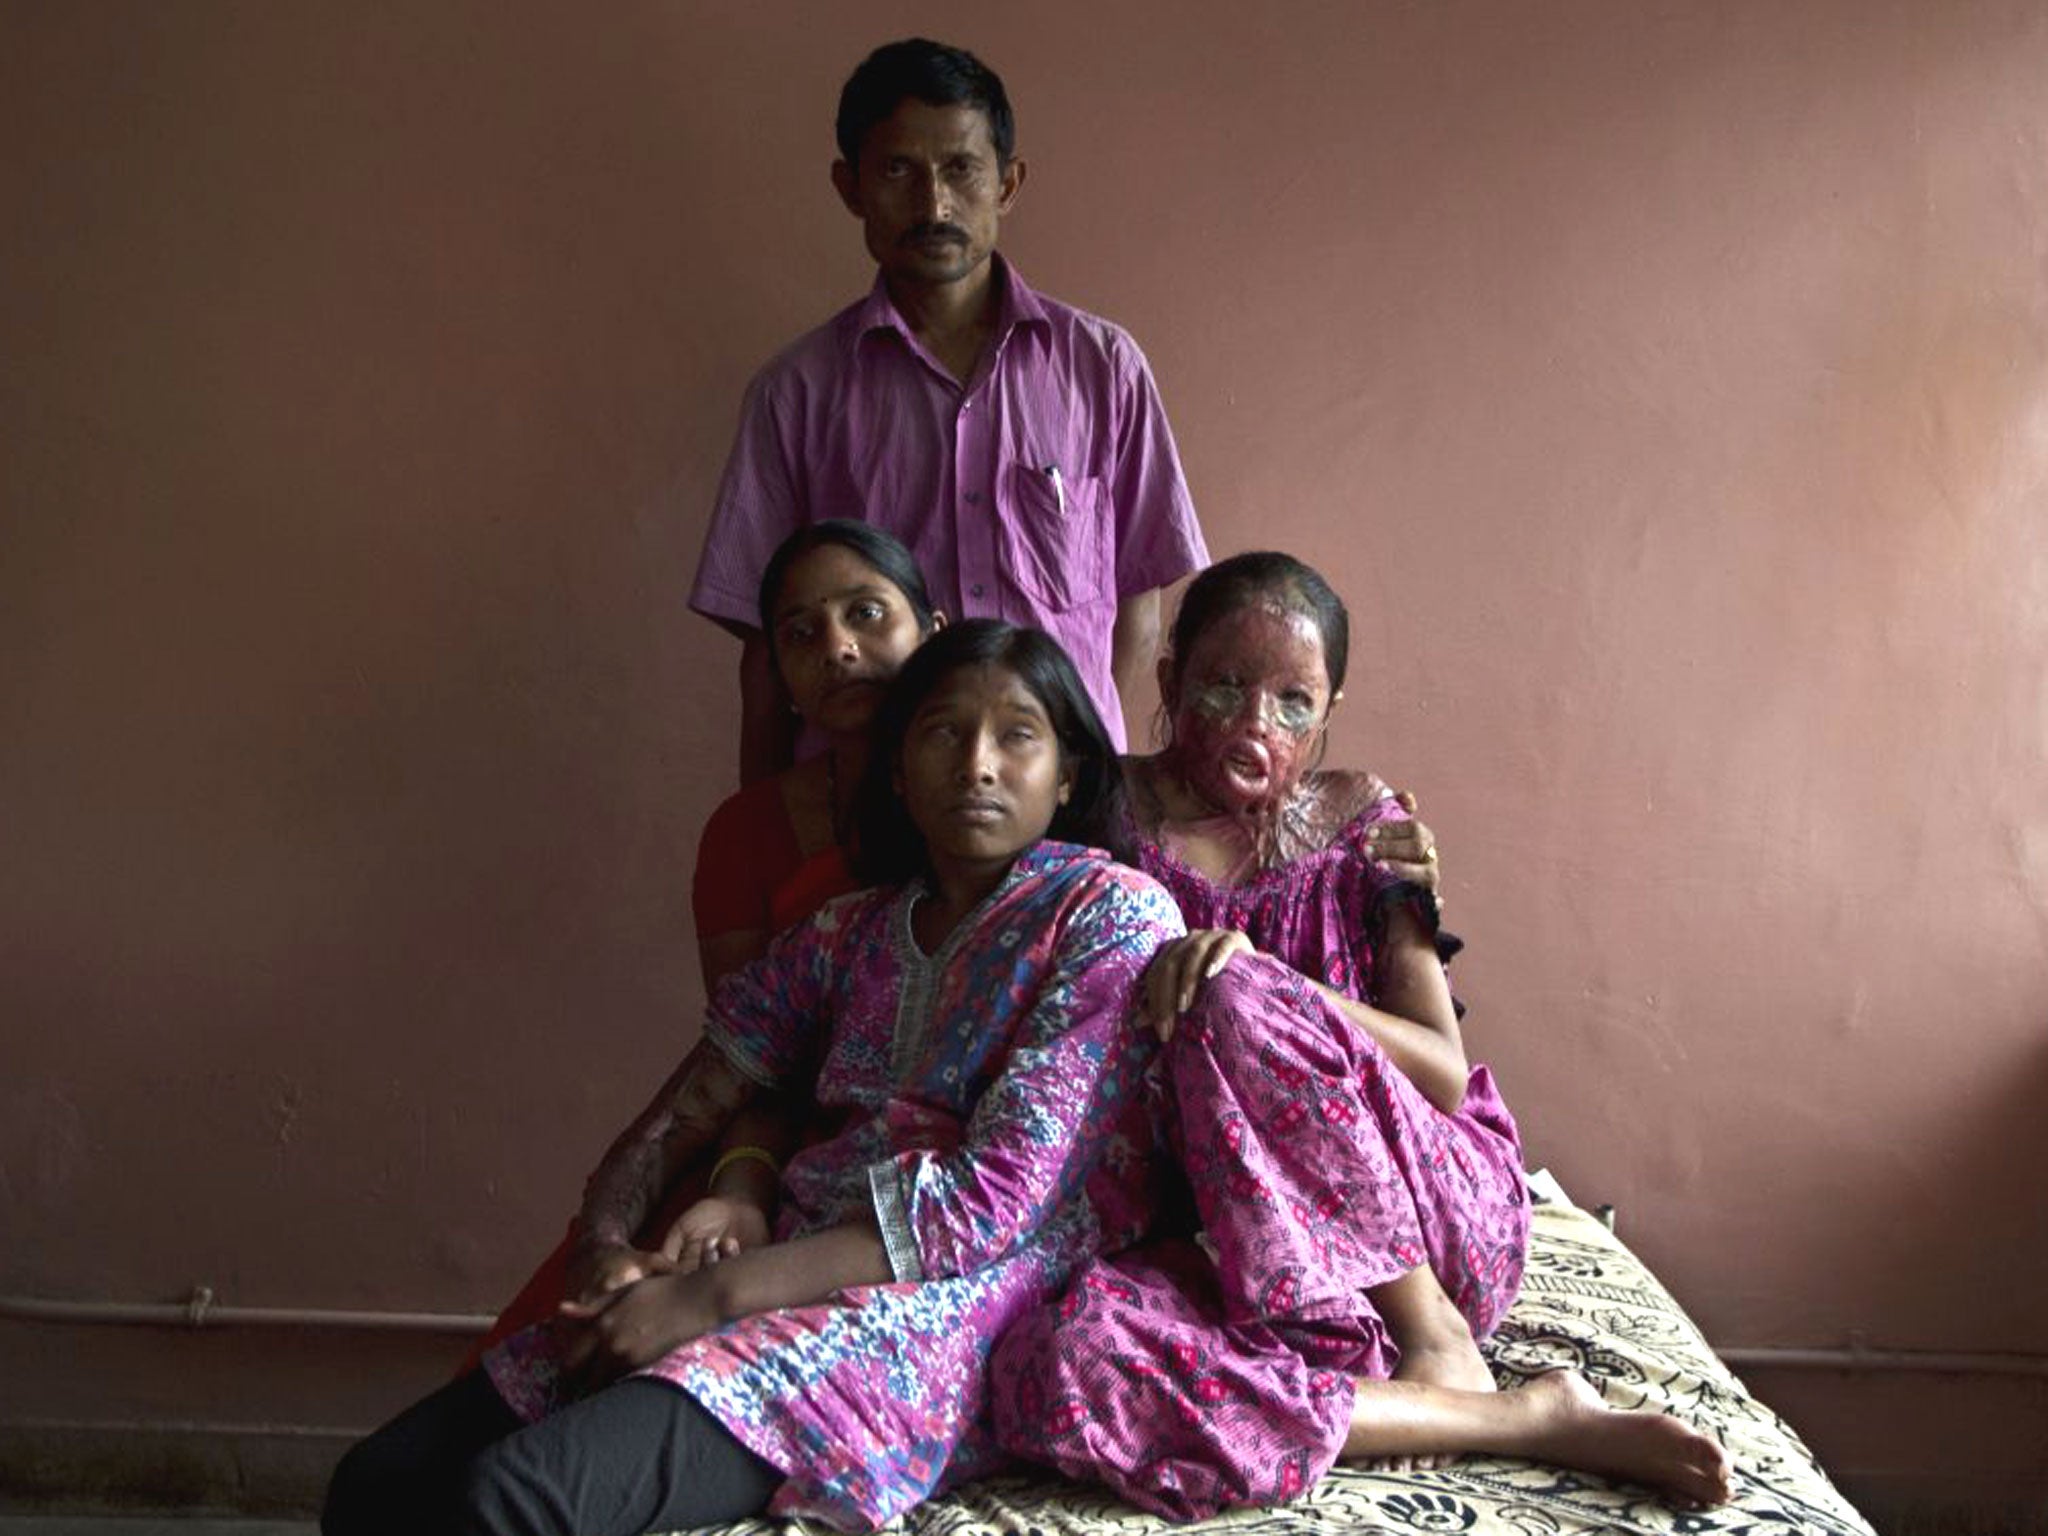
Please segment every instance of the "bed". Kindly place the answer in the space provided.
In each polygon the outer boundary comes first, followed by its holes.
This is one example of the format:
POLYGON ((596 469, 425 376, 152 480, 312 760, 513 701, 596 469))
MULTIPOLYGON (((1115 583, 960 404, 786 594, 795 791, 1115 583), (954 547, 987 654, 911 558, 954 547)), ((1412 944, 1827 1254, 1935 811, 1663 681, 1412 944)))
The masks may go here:
MULTIPOLYGON (((1872 1536, 1871 1528, 1836 1490, 1797 1436, 1730 1373, 1665 1288, 1598 1218, 1572 1204, 1552 1181, 1539 1174, 1528 1267, 1520 1298, 1486 1351, 1503 1386, 1562 1365, 1579 1370, 1615 1407, 1669 1410, 1720 1436, 1736 1462, 1736 1497, 1722 1509, 1693 1513, 1675 1511, 1645 1490, 1525 1462, 1474 1457, 1432 1472, 1388 1473, 1340 1467, 1301 1500, 1268 1509, 1238 1510, 1194 1526, 1176 1527, 1121 1503, 1105 1493, 1050 1477, 1012 1476, 975 1483, 920 1508, 893 1529, 909 1536, 1160 1536, 1176 1530, 1230 1531, 1233 1536, 1420 1536, 1588 1536, 1592 1533, 1755 1533, 1872 1536)), ((761 1536, 805 1528, 805 1523, 755 1519, 722 1528, 724 1536, 761 1536)))

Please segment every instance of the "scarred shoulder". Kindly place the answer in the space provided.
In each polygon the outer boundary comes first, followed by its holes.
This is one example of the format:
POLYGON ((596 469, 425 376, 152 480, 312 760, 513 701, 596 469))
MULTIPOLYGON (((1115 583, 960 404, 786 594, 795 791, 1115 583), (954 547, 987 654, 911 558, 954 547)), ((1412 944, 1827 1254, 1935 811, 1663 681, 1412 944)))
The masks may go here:
POLYGON ((1310 775, 1303 789, 1314 806, 1316 819, 1329 830, 1329 841, 1362 834, 1368 827, 1388 821, 1408 819, 1409 814, 1398 801, 1392 788, 1374 773, 1359 769, 1322 769, 1310 775))

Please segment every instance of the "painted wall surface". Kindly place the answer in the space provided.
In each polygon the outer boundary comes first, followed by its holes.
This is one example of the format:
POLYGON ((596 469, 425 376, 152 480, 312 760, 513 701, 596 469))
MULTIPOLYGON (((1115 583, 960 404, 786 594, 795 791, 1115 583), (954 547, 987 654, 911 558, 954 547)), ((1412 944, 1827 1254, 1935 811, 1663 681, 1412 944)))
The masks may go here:
MULTIPOLYGON (((871 270, 825 179, 837 85, 873 42, 921 29, 973 45, 1007 75, 1032 173, 1004 243, 1036 285, 1124 322, 1152 357, 1214 550, 1277 544, 1319 562, 1354 605, 1357 661, 1333 752, 1416 790, 1444 842, 1472 1049, 1499 1069, 1537 1162, 1602 1201, 1719 1344, 2048 1352, 2048 1116, 2048 6, 2024 3, 1161 4, 823 8, 772 0, 607 7, 190 5, 9 8, 0 67, 0 1292, 168 1300, 201 1282, 244 1304, 488 1311, 560 1229, 586 1166, 691 1039, 701 1001, 686 890, 697 827, 733 781, 736 646, 682 604, 743 383, 772 350, 863 290, 871 270)), ((183 1338, 0 1325, 0 1416, 368 1424, 444 1367, 447 1342, 183 1338)), ((1906 1455, 2023 1464, 2048 1435, 2038 1390, 1986 1434, 1966 1377, 1906 1455)), ((1800 1419, 1817 1442, 1863 1455, 1847 1392, 1800 1419)))

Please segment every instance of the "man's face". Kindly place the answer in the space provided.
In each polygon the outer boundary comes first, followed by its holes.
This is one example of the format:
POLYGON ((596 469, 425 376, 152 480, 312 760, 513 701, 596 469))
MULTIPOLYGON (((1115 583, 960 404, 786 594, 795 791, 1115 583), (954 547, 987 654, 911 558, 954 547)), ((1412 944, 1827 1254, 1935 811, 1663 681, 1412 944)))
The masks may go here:
POLYGON ((867 247, 892 286, 939 287, 966 279, 982 270, 996 245, 999 223, 1016 198, 1026 170, 1021 158, 1000 167, 985 112, 970 106, 936 106, 908 98, 868 134, 856 167, 841 161, 833 165, 833 183, 849 210, 862 220, 867 247))

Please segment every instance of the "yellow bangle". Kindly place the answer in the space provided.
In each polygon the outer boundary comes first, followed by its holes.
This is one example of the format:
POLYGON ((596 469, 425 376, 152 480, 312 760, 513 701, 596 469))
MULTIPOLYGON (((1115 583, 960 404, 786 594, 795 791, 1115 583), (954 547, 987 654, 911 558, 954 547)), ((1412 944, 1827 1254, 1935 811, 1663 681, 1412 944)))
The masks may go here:
POLYGON ((715 1185, 720 1175, 728 1166, 741 1161, 753 1160, 766 1164, 771 1172, 779 1175, 780 1167, 779 1160, 765 1148, 752 1145, 744 1145, 727 1150, 715 1163, 707 1182, 707 1190, 715 1185))

